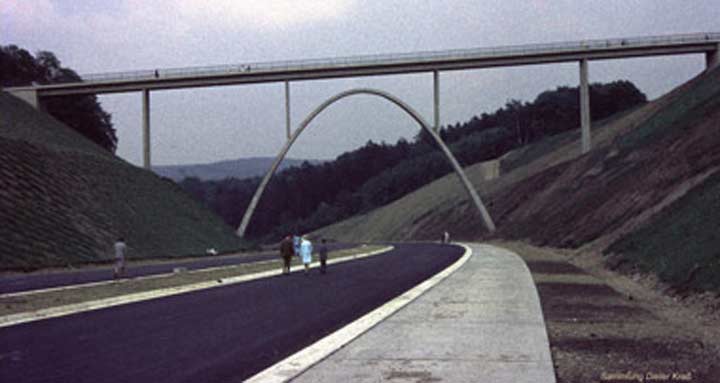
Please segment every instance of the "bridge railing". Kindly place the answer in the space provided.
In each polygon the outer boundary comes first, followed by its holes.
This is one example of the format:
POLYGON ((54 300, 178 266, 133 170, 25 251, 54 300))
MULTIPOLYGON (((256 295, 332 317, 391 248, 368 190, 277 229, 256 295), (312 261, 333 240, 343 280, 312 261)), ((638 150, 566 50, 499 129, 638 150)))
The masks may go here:
POLYGON ((446 59, 457 59, 488 58, 511 55, 555 53, 609 49, 628 49, 657 46, 680 45, 691 43, 720 42, 720 33, 694 33, 665 36, 658 36, 608 39, 599 39, 571 42, 520 45, 483 48, 391 54, 383 54, 343 57, 328 59, 314 59, 268 62, 255 62, 225 65, 144 70, 136 71, 102 73, 82 75, 83 82, 103 82, 139 80, 147 80, 155 78, 175 78, 193 76, 218 76, 234 74, 266 72, 287 70, 330 69, 337 67, 404 64, 410 62, 431 62, 446 59))

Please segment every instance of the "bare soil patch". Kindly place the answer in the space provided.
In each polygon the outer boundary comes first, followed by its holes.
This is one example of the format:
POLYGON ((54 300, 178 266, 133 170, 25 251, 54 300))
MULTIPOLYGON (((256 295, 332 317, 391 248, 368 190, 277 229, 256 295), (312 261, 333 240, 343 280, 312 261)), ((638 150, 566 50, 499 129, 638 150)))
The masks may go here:
POLYGON ((583 299, 601 297, 612 297, 619 296, 618 292, 606 285, 590 284, 564 283, 554 283, 538 283, 537 286, 539 294, 561 298, 583 297, 583 299))
POLYGON ((547 261, 527 261, 526 263, 529 268, 533 273, 551 274, 586 274, 583 270, 575 266, 565 262, 547 261))
POLYGON ((545 305, 546 309, 544 313, 546 320, 564 321, 574 323, 581 321, 589 323, 598 322, 617 322, 622 323, 639 322, 654 319, 654 316, 647 310, 629 305, 607 303, 603 304, 575 303, 569 303, 553 302, 555 303, 545 305))
POLYGON ((718 321, 704 309, 699 311, 696 304, 688 304, 674 297, 665 296, 640 280, 606 270, 597 263, 593 263, 568 251, 534 247, 520 242, 501 242, 496 244, 514 251, 526 260, 537 285, 551 346, 552 355, 558 382, 720 382, 720 339, 717 335, 718 321), (566 271, 577 279, 576 283, 567 278, 562 282, 543 282, 561 275, 566 271), (593 283, 587 283, 587 278, 595 279, 593 283))

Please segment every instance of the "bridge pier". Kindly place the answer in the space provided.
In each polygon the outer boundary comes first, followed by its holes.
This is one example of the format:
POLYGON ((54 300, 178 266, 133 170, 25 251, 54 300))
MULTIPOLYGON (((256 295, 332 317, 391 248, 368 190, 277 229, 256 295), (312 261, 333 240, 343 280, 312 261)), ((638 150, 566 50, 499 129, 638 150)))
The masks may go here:
POLYGON ((706 70, 710 70, 713 69, 719 65, 720 65, 720 45, 719 43, 714 51, 709 51, 705 53, 706 57, 706 70))
POLYGON ((150 126, 149 89, 143 89, 142 94, 142 115, 143 137, 143 168, 150 170, 151 168, 151 159, 150 136, 150 126))
POLYGON ((440 127, 439 104, 439 74, 436 69, 433 73, 433 84, 434 118, 434 124, 433 128, 437 133, 440 127))
POLYGON ((286 123, 286 137, 288 141, 291 137, 291 128, 290 105, 290 92, 289 81, 285 81, 285 101, 286 123))
POLYGON ((579 91, 580 95, 580 109, 581 131, 581 153, 584 154, 589 152, 591 148, 591 133, 590 129, 591 121, 589 95, 588 72, 588 60, 583 58, 580 62, 580 87, 579 91))

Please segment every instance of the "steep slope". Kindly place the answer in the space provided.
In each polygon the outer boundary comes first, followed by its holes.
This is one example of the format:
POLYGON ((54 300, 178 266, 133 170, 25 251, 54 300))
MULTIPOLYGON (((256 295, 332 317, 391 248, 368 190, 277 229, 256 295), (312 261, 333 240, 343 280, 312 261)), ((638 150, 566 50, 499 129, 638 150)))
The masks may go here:
POLYGON ((529 238, 537 243, 558 246, 576 247, 605 236, 616 236, 633 229, 659 210, 687 192, 689 188, 716 172, 720 159, 720 151, 717 147, 720 142, 720 71, 714 71, 678 96, 670 103, 625 134, 617 136, 610 145, 598 148, 585 156, 553 167, 515 186, 508 192, 494 198, 496 215, 500 217, 501 235, 513 238, 529 238))
POLYGON ((17 270, 100 261, 111 257, 112 242, 119 236, 124 236, 130 248, 129 257, 134 258, 179 256, 203 253, 209 246, 224 251, 239 249, 244 245, 220 219, 194 201, 172 182, 122 161, 47 115, 36 110, 13 96, 0 92, 0 233, 0 270, 17 270))
MULTIPOLYGON (((677 201, 695 187, 709 192, 717 189, 704 184, 714 180, 720 164, 720 69, 702 74, 659 99, 622 116, 593 127, 594 149, 586 155, 578 157, 577 133, 555 138, 504 157, 502 168, 506 173, 498 179, 483 183, 477 166, 466 169, 474 184, 478 186, 499 228, 497 237, 529 240, 536 244, 566 247, 593 246, 600 249, 660 219, 657 213, 681 209, 681 203, 691 206, 690 210, 708 213, 700 220, 708 227, 715 227, 720 218, 710 207, 714 198, 701 199, 708 207, 699 207, 698 203, 677 201)), ((469 239, 487 238, 478 215, 469 203, 454 175, 450 175, 383 208, 321 230, 320 235, 371 240, 406 239, 436 239, 445 228, 456 238, 469 239)), ((688 277, 694 265, 718 258, 716 254, 708 255, 708 251, 694 259, 673 265, 677 281, 688 277)), ((633 245, 622 250, 645 248, 663 231, 651 230, 640 237, 633 237, 633 245)), ((705 234, 704 248, 720 248, 720 236, 705 234)), ((695 272, 692 279, 704 282, 712 268, 695 272)), ((682 228, 676 229, 686 235, 693 242, 695 233, 682 228)), ((679 253, 671 253, 665 258, 697 257, 679 253)), ((686 221, 665 219, 664 227, 686 221)), ((646 255, 627 255, 628 260, 650 257, 646 255)), ((682 251, 682 247, 668 248, 667 252, 682 251)))

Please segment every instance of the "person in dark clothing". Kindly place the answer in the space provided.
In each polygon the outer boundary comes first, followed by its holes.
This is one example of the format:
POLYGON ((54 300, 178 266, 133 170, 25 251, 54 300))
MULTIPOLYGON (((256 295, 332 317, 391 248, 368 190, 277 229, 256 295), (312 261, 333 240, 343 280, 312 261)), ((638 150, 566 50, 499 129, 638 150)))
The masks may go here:
POLYGON ((321 241, 321 245, 319 249, 320 268, 320 272, 324 275, 327 271, 327 267, 328 249, 326 243, 326 239, 322 239, 321 241))
POLYGON ((286 275, 290 274, 290 265, 292 257, 294 254, 294 249, 292 236, 288 235, 281 242, 280 246, 280 250, 281 256, 283 260, 283 269, 282 273, 286 275))

